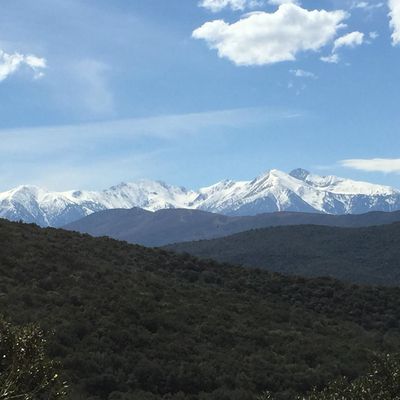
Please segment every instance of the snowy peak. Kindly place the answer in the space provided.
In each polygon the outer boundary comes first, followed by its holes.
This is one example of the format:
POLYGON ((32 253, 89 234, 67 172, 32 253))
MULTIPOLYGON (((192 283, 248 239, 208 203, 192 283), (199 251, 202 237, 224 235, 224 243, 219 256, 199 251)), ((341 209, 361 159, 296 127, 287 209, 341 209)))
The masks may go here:
POLYGON ((360 213, 372 211, 392 211, 400 209, 400 191, 390 187, 331 176, 318 176, 300 168, 287 173, 274 169, 266 172, 251 181, 239 181, 225 180, 208 187, 193 191, 180 187, 169 185, 160 181, 143 180, 131 183, 122 183, 102 191, 91 191, 75 190, 63 192, 51 192, 35 186, 21 186, 0 194, 0 217, 36 223, 43 226, 62 226, 98 211, 121 208, 128 209, 136 207, 151 211, 172 208, 184 208, 197 209, 229 215, 252 215, 280 211, 312 212, 333 214, 360 213))

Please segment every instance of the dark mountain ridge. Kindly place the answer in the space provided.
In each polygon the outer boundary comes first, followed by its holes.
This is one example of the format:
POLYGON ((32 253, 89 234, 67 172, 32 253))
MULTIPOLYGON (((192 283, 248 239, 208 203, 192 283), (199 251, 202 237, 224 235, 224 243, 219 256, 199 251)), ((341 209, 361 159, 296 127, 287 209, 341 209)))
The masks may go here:
POLYGON ((347 227, 355 227, 388 224, 400 221, 400 211, 394 212, 374 212, 358 215, 334 215, 311 213, 283 212, 260 214, 255 216, 233 217, 198 210, 182 209, 166 209, 154 212, 147 211, 139 208, 134 208, 129 210, 124 209, 108 210, 95 213, 64 227, 65 229, 90 234, 94 236, 107 236, 115 239, 148 246, 161 246, 172 243, 217 238, 253 229, 262 228, 271 226, 302 225, 308 224, 347 227))

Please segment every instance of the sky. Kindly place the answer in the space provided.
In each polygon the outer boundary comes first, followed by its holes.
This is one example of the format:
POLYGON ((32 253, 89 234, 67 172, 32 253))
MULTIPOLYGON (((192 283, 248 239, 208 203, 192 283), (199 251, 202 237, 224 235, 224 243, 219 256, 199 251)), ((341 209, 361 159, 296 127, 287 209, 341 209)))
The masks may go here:
POLYGON ((244 180, 251 179, 270 169, 290 170, 301 167, 322 175, 334 175, 400 187, 400 0, 312 0, 92 0, 1 0, 0 33, 0 192, 22 184, 34 184, 53 190, 84 189, 102 189, 123 181, 130 182, 140 179, 154 179, 194 189, 225 179, 244 180))

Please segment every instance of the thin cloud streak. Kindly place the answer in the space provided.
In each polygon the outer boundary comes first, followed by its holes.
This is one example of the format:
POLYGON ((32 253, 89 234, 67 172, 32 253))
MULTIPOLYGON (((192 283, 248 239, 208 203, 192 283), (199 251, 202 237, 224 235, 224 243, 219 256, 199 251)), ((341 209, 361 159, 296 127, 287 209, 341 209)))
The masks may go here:
POLYGON ((272 111, 265 108, 246 108, 237 109, 176 115, 157 116, 146 118, 115 120, 75 125, 21 128, 0 130, 0 152, 18 151, 31 152, 33 148, 50 147, 54 149, 60 149, 71 144, 71 140, 82 141, 100 140, 109 138, 113 140, 138 137, 150 137, 167 140, 200 133, 210 127, 237 127, 258 122, 296 118, 300 117, 301 113, 291 112, 272 111))
POLYGON ((361 171, 372 172, 395 173, 400 173, 400 159, 393 159, 376 158, 372 159, 352 159, 342 160, 338 163, 344 167, 353 169, 361 171))
POLYGON ((245 132, 251 132, 254 126, 266 126, 273 122, 302 117, 299 113, 268 110, 264 108, 250 108, 178 115, 171 115, 134 119, 119 120, 77 125, 41 127, 0 130, 0 149, 2 181, 1 192, 19 184, 33 183, 58 190, 80 187, 103 188, 118 181, 135 179, 139 177, 160 176, 171 158, 165 154, 179 154, 179 150, 187 153, 193 147, 200 143, 213 143, 223 137, 229 137, 230 133, 236 134, 238 128, 246 128, 245 132))

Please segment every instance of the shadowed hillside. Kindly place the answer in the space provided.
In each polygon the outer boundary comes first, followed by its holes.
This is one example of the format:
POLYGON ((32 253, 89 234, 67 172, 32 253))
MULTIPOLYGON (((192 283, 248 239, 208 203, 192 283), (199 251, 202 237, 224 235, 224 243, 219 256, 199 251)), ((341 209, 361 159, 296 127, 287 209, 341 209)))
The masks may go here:
POLYGON ((219 261, 248 266, 254 266, 285 274, 305 276, 328 276, 355 283, 378 285, 400 285, 400 223, 395 224, 352 229, 317 226, 303 226, 279 227, 248 231, 215 240, 176 244, 166 248, 180 252, 186 252, 206 259, 211 258, 219 261))
POLYGON ((63 375, 70 382, 71 399, 136 399, 252 400, 268 389, 279 399, 288 400, 314 386, 322 387, 341 374, 352 378, 364 373, 372 352, 393 352, 400 346, 400 289, 350 286, 331 279, 307 279, 286 277, 262 271, 222 265, 212 261, 200 261, 188 255, 179 255, 160 250, 144 248, 104 238, 97 239, 65 231, 0 221, 0 312, 17 324, 35 321, 46 331, 55 330, 49 342, 50 356, 63 363, 63 375))

